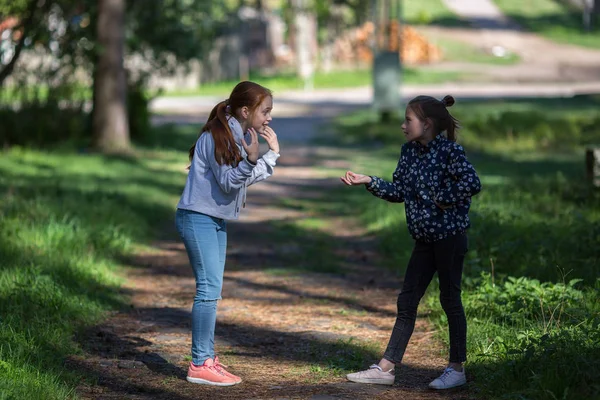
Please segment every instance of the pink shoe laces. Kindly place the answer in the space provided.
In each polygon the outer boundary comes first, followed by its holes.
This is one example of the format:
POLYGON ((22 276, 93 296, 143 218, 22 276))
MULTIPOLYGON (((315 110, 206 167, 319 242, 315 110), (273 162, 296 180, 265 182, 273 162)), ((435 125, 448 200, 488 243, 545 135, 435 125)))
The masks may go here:
POLYGON ((221 363, 220 362, 218 358, 219 357, 215 357, 213 367, 215 369, 221 373, 223 374, 224 372, 224 368, 228 368, 229 367, 221 363))

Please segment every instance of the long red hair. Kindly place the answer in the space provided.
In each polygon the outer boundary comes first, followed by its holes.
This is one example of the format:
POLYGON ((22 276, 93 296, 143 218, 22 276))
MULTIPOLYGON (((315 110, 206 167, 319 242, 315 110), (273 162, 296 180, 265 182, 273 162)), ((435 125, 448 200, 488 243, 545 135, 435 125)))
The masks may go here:
MULTIPOLYGON (((234 136, 227 122, 226 113, 234 115, 243 107, 248 107, 251 116, 267 96, 272 97, 272 92, 268 89, 256 83, 248 81, 244 81, 237 84, 230 95, 228 99, 217 104, 212 110, 206 123, 201 130, 201 134, 204 132, 210 132, 213 138, 215 145, 214 157, 219 165, 237 165, 242 159, 240 150, 236 144, 234 136)), ((191 163, 195 152, 195 144, 189 149, 189 158, 191 163)))

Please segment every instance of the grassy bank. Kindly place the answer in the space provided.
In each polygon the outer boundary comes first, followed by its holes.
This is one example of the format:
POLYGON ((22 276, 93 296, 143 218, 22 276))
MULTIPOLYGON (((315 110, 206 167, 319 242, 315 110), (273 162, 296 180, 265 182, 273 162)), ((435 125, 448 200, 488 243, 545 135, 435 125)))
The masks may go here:
MULTIPOLYGON (((499 100, 464 103, 453 110, 464 126, 461 139, 482 179, 484 190, 473 202, 469 252, 464 271, 464 301, 469 321, 469 362, 467 367, 482 398, 526 399, 567 399, 598 398, 600 392, 596 383, 600 377, 599 343, 600 304, 598 300, 600 258, 597 248, 600 232, 600 192, 591 189, 585 182, 583 148, 586 142, 600 142, 596 111, 600 100, 591 96, 571 99, 551 99, 504 102, 499 100)), ((348 159, 352 159, 355 171, 391 178, 403 140, 398 121, 384 126, 368 112, 341 117, 337 124, 339 140, 348 144, 348 159)), ((338 204, 340 213, 360 209, 359 216, 381 240, 381 250, 389 261, 390 268, 403 270, 410 254, 411 241, 406 230, 403 206, 384 202, 357 188, 339 189, 345 204, 338 204)), ((425 303, 433 321, 440 324, 440 337, 446 341, 445 316, 438 304, 436 289, 432 287, 425 303)))
POLYGON ((493 0, 501 11, 514 20, 526 29, 544 36, 552 40, 559 42, 594 48, 600 48, 600 18, 596 17, 594 28, 591 32, 586 32, 583 25, 582 10, 568 1, 542 0, 493 0))
POLYGON ((407 24, 414 25, 437 25, 453 27, 468 26, 468 21, 462 19, 455 14, 444 5, 442 0, 424 0, 420 1, 410 1, 402 2, 403 19, 407 24))
MULTIPOLYGON (((336 71, 329 73, 319 72, 315 74, 312 84, 315 89, 344 88, 370 86, 372 82, 372 71, 368 69, 355 69, 344 71, 336 71)), ((409 84, 425 84, 462 81, 468 78, 466 74, 452 71, 433 71, 414 68, 404 68, 402 72, 402 81, 409 84)), ((250 74, 249 79, 258 83, 276 92, 287 90, 300 90, 304 88, 304 82, 294 74, 280 74, 273 76, 268 76, 257 74, 250 74)), ((208 83, 197 89, 181 91, 170 91, 165 93, 166 96, 205 95, 214 95, 227 96, 238 82, 237 80, 214 83, 208 83)))
POLYGON ((169 169, 170 153, 153 154, 148 152, 129 158, 109 158, 97 155, 68 152, 46 152, 15 148, 3 152, 0 160, 0 399, 62 399, 72 397, 74 388, 80 378, 77 372, 65 370, 63 362, 68 355, 80 353, 80 345, 75 338, 77 332, 98 322, 107 312, 126 305, 126 300, 119 291, 121 266, 119 260, 156 234, 157 227, 170 217, 178 187, 172 183, 181 173, 169 169))

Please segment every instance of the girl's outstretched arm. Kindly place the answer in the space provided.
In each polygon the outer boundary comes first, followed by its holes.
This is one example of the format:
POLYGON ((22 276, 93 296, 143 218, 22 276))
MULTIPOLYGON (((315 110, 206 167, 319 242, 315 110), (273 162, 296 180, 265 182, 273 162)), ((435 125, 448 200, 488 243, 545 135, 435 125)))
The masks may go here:
POLYGON ((348 170, 345 175, 339 179, 348 186, 354 186, 364 184, 368 191, 378 197, 391 202, 404 202, 402 183, 400 179, 401 175, 401 171, 398 168, 393 175, 393 182, 388 182, 378 177, 358 174, 348 170))
POLYGON ((402 167, 402 163, 404 155, 404 145, 401 152, 401 156, 394 173, 392 183, 375 176, 371 176, 356 174, 349 170, 344 177, 340 178, 346 185, 355 185, 364 184, 367 190, 377 197, 392 202, 403 202, 405 197, 404 194, 404 187, 402 179, 404 172, 402 167))
POLYGON ((367 190, 377 197, 392 202, 403 202, 405 198, 404 193, 402 179, 401 181, 402 173, 399 162, 398 166, 393 175, 393 181, 391 182, 386 181, 378 177, 373 176, 370 183, 366 185, 367 190))
POLYGON ((386 181, 378 177, 373 176, 370 183, 366 186, 367 190, 377 197, 390 202, 404 202, 405 198, 405 186, 403 180, 405 172, 402 166, 406 164, 406 144, 402 146, 400 158, 392 177, 392 182, 386 181))
POLYGON ((472 165, 467 159, 463 147, 455 144, 449 154, 448 161, 449 162, 448 171, 451 175, 452 179, 436 196, 435 201, 442 206, 448 206, 456 204, 465 200, 479 193, 481 189, 481 183, 476 171, 472 165))

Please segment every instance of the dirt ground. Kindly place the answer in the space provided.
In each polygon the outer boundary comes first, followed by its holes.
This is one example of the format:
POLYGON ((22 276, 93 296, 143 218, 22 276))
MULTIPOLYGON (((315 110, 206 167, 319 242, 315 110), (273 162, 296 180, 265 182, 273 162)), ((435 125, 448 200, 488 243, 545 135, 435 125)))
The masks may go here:
MULTIPOLYGON (((185 381, 191 343, 190 316, 195 284, 185 251, 170 224, 163 237, 154 243, 153 250, 138 254, 126 269, 127 282, 123 290, 131 297, 131 307, 113 315, 78 338, 86 354, 68 359, 69 366, 92 376, 77 388, 78 395, 86 399, 474 399, 480 399, 471 383, 460 389, 442 392, 427 390, 427 385, 445 366, 445 351, 437 339, 433 327, 420 314, 402 366, 397 369, 395 385, 390 387, 357 384, 346 381, 343 371, 351 362, 363 369, 380 359, 394 322, 396 298, 402 278, 382 267, 375 240, 365 233, 364 229, 334 215, 322 217, 322 232, 330 242, 325 249, 337 260, 338 270, 327 273, 317 271, 324 259, 308 236, 299 236, 294 243, 281 245, 278 238, 289 233, 280 228, 287 222, 313 217, 302 208, 283 206, 289 201, 323 195, 327 186, 339 184, 337 180, 323 174, 323 168, 344 168, 348 166, 315 157, 316 148, 307 141, 319 133, 315 126, 331 116, 323 105, 304 110, 294 103, 294 114, 280 120, 276 132, 288 132, 291 146, 282 148, 282 155, 274 177, 251 188, 248 206, 240 220, 229 225, 229 243, 222 301, 219 305, 216 333, 216 349, 221 359, 244 382, 232 387, 218 388, 192 384, 185 381), (309 270, 299 267, 311 263, 309 270)), ((423 28, 431 37, 444 36, 489 48, 498 44, 520 55, 523 62, 508 66, 460 65, 475 72, 483 70, 501 82, 565 82, 598 80, 599 51, 558 44, 518 30, 481 30, 474 35, 472 29, 423 28)), ((160 117, 171 122, 200 123, 206 116, 195 114, 191 116, 160 117)), ((431 66, 435 69, 456 69, 456 64, 431 66)), ((185 98, 184 104, 197 111, 198 105, 185 98)), ((336 108, 331 115, 344 111, 336 108)))
POLYGON ((304 237, 293 245, 277 245, 278 222, 307 218, 306 211, 282 206, 286 198, 295 199, 317 196, 327 185, 338 184, 335 179, 324 177, 323 170, 327 163, 316 162, 309 147, 297 146, 284 152, 274 177, 251 188, 247 210, 239 221, 229 224, 229 245, 222 300, 219 304, 216 334, 216 349, 223 363, 244 379, 242 383, 232 387, 219 388, 193 384, 185 381, 191 343, 190 316, 195 284, 183 245, 177 239, 172 227, 165 229, 165 238, 154 243, 154 249, 139 254, 129 262, 125 292, 131 296, 131 308, 113 314, 101 325, 93 328, 78 338, 86 354, 68 359, 69 367, 84 372, 93 378, 78 386, 78 394, 84 399, 314 399, 477 399, 471 387, 443 392, 430 391, 426 386, 445 367, 444 350, 436 339, 431 325, 420 315, 402 367, 397 369, 396 383, 392 387, 349 383, 341 369, 343 363, 360 356, 359 368, 366 368, 380 358, 394 323, 396 298, 401 282, 398 276, 381 267, 374 239, 365 234, 363 229, 335 216, 328 218, 323 228, 332 240, 331 251, 341 268, 331 273, 306 270, 289 270, 288 260, 298 259, 305 263, 323 259, 303 246, 304 237))

